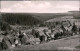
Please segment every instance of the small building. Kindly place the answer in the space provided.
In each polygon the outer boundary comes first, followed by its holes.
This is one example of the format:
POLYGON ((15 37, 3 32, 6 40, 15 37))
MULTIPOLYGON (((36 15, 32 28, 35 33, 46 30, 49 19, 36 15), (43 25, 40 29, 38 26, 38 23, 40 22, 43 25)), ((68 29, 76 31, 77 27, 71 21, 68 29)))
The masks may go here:
POLYGON ((3 37, 4 36, 0 35, 0 42, 2 42, 3 37))
POLYGON ((75 21, 75 25, 80 26, 80 19, 76 19, 75 21))
POLYGON ((31 45, 38 44, 40 44, 40 39, 38 38, 30 38, 29 41, 31 45))
POLYGON ((3 37, 4 36, 0 35, 0 50, 2 50, 2 43, 3 37))
POLYGON ((3 49, 8 49, 12 48, 12 46, 7 36, 4 36, 3 39, 2 44, 3 42, 3 49))
POLYGON ((80 19, 78 19, 74 22, 77 27, 77 30, 80 31, 80 19))

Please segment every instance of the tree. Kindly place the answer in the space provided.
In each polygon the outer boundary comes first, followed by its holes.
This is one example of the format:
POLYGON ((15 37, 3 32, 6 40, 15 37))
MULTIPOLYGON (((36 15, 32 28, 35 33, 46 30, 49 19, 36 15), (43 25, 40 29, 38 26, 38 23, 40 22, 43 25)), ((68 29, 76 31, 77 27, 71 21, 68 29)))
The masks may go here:
POLYGON ((73 23, 72 29, 73 30, 71 31, 76 33, 77 29, 77 25, 76 27, 75 23, 73 23))

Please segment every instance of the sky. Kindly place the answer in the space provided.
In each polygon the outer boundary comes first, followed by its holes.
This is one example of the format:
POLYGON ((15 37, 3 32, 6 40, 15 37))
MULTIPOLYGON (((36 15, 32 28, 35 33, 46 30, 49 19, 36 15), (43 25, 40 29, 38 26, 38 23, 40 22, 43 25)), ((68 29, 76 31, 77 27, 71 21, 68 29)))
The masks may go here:
POLYGON ((1 6, 0 11, 3 12, 9 12, 22 13, 62 13, 70 11, 78 11, 79 9, 79 1, 59 1, 55 0, 57 1, 1 1, 1 6))

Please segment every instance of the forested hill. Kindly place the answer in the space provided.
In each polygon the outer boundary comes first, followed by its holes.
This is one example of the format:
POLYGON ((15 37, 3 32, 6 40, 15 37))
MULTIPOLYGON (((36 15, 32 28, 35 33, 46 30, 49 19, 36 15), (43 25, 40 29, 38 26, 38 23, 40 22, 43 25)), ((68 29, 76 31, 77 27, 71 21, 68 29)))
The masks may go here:
POLYGON ((56 17, 60 17, 68 15, 71 15, 75 18, 78 19, 80 19, 80 11, 71 11, 68 13, 3 13, 5 12, 0 13, 0 28, 1 30, 5 30, 10 29, 10 25, 17 25, 15 24, 20 25, 34 25, 39 24, 44 25, 43 22, 47 20, 52 19, 56 17), (71 14, 71 13, 72 13, 73 14, 71 14))
POLYGON ((20 24, 25 25, 35 25, 39 23, 41 23, 47 20, 52 19, 58 17, 67 16, 68 15, 72 15, 74 18, 78 18, 79 20, 80 16, 80 11, 69 11, 71 12, 63 13, 2 13, 1 15, 4 21, 9 23, 10 24, 15 25, 13 24, 18 24, 22 25, 20 24), (71 14, 71 13, 72 13, 73 14, 71 14))
POLYGON ((69 16, 70 15, 77 19, 80 19, 80 11, 70 11, 66 13, 31 13, 29 14, 34 15, 34 17, 43 21, 44 21, 58 17, 69 16))
POLYGON ((43 22, 38 19, 33 17, 32 15, 26 14, 13 13, 2 13, 1 16, 3 21, 8 23, 12 25, 18 24, 21 25, 35 25, 43 22))
POLYGON ((56 17, 58 17, 63 16, 68 14, 63 14, 49 13, 2 13, 0 17, 2 18, 0 19, 7 23, 13 25, 17 24, 20 25, 30 25, 43 24, 44 21, 55 18, 56 17))
POLYGON ((80 11, 68 11, 71 13, 73 13, 71 14, 75 17, 73 18, 80 19, 80 11))

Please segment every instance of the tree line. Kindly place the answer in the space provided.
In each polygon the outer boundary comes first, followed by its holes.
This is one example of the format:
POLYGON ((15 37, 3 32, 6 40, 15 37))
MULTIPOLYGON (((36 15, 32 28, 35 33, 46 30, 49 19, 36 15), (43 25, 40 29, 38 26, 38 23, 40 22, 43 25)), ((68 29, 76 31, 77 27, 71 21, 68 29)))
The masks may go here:
POLYGON ((6 14, 1 14, 0 19, 1 17, 0 26, 1 30, 5 30, 10 28, 9 24, 10 25, 17 25, 15 24, 20 25, 27 25, 34 26, 32 25, 42 24, 42 21, 38 20, 40 19, 35 18, 31 15, 27 14, 23 14, 13 13, 4 13, 6 14))
POLYGON ((35 18, 31 15, 27 14, 21 14, 9 13, 5 13, 7 14, 2 14, 3 19, 6 23, 7 22, 12 25, 18 24, 21 25, 35 25, 39 23, 41 23, 41 21, 35 18))

